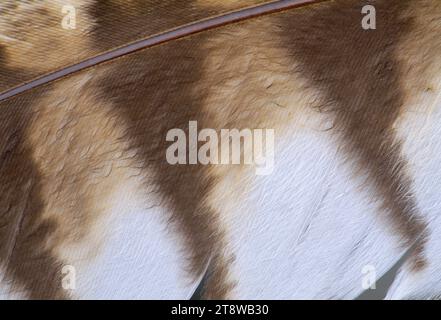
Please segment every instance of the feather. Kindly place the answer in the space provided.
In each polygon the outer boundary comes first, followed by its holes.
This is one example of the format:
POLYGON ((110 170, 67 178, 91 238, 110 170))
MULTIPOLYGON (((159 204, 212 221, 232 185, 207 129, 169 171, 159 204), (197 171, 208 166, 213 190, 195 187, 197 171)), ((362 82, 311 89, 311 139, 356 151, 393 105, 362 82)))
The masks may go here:
POLYGON ((71 1, 53 0, 44 2, 6 1, 0 9, 0 196, 0 298, 42 299, 189 299, 197 289, 203 298, 216 299, 355 299, 400 261, 404 262, 386 297, 391 298, 437 298, 440 294, 439 227, 439 169, 441 145, 437 128, 441 89, 441 4, 435 0, 412 1, 375 0, 377 29, 363 29, 364 1, 218 1, 204 0, 182 1, 71 1), (240 160, 250 157, 255 162, 232 164, 229 157, 215 163, 201 164, 201 150, 210 150, 211 161, 224 136, 234 132, 244 136, 230 138, 240 160), (168 162, 169 146, 180 142, 167 139, 172 131, 184 139, 186 148, 177 164, 168 162), (268 160, 275 153, 270 173, 258 175, 259 160, 268 160), (268 135, 246 147, 247 136, 253 138, 274 131, 274 146, 268 135), (191 123, 197 125, 192 139, 191 123))

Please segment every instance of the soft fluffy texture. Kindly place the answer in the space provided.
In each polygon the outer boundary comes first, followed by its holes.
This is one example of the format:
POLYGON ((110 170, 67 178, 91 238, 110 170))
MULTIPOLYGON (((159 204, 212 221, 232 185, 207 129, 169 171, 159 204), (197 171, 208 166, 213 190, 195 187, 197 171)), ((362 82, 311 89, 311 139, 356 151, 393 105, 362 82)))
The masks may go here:
MULTIPOLYGON (((440 195, 438 150, 441 146, 437 128, 441 88, 441 29, 441 4, 435 0, 415 2, 398 0, 327 2, 265 16, 222 27, 127 55, 0 102, 0 207, 0 270, 5 284, 0 291, 3 298, 189 298, 203 279, 204 298, 356 298, 363 290, 363 267, 373 266, 379 278, 418 240, 420 244, 405 264, 389 294, 389 298, 435 298, 440 294, 438 257, 440 221, 437 216, 440 195), (186 129, 190 121, 198 121, 199 129, 267 128, 276 130, 275 169, 269 176, 256 176, 253 167, 242 165, 169 165, 166 161, 166 131, 176 128, 186 129), (361 7, 371 3, 377 8, 377 30, 361 29, 361 7), (62 268, 67 265, 76 267, 77 286, 74 290, 64 290, 62 268)), ((263 1, 196 1, 141 1, 77 2, 82 14, 79 29, 71 33, 54 24, 44 33, 45 39, 59 39, 67 32, 70 38, 52 50, 27 28, 16 36, 9 33, 0 38, 0 68, 2 89, 119 45, 202 18, 263 1), (25 45, 38 47, 29 61, 24 48, 10 45, 8 38, 22 37, 25 45)), ((25 1, 9 9, 22 19, 32 15, 41 20, 41 7, 25 1)), ((52 1, 42 8, 54 14, 62 1, 52 1)), ((0 16, 0 24, 12 19, 9 13, 0 16)))

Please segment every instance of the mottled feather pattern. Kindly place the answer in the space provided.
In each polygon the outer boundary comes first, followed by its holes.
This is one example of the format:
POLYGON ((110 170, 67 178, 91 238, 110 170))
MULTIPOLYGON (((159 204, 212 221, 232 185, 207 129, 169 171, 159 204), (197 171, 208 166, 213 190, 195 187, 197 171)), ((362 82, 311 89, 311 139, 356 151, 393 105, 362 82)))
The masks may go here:
MULTIPOLYGON (((406 257, 386 297, 392 299, 440 297, 441 261, 436 253, 441 249, 440 187, 441 53, 441 3, 436 0, 343 0, 319 1, 231 23, 132 52, 57 79, 0 101, 0 299, 189 299, 199 287, 202 299, 354 299, 363 293, 366 267, 375 269, 377 279, 406 257), (191 120, 218 133, 225 129, 274 129, 274 170, 266 176, 256 175, 253 165, 213 164, 170 165, 165 156, 171 143, 165 138, 171 129, 188 132, 191 120), (362 25, 365 5, 375 7, 376 28, 367 30, 362 25)), ((234 1, 78 0, 22 1, 0 3, 0 93, 74 64, 146 38, 205 20, 272 2, 261 0, 234 1), (64 28, 65 6, 75 9, 75 27, 64 28)))

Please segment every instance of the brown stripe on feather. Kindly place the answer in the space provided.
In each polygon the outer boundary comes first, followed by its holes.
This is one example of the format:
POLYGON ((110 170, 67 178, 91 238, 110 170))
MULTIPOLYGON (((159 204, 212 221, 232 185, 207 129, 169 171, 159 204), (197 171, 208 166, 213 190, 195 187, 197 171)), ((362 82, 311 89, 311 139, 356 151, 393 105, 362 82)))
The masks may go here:
MULTIPOLYGON (((179 40, 142 51, 126 57, 108 66, 108 71, 100 82, 105 89, 103 98, 110 96, 116 111, 124 119, 131 142, 131 148, 135 150, 138 158, 145 166, 152 169, 156 174, 155 181, 166 206, 172 210, 171 222, 177 232, 182 235, 189 254, 188 272, 193 277, 198 277, 210 262, 202 297, 209 299, 226 299, 234 284, 228 280, 228 266, 230 261, 224 254, 224 235, 218 215, 206 202, 216 180, 209 167, 201 165, 169 165, 165 158, 167 147, 171 144, 165 140, 168 129, 180 128, 187 132, 189 120, 197 120, 199 128, 216 128, 213 117, 208 114, 203 103, 206 92, 198 89, 197 84, 203 82, 203 62, 211 53, 202 47, 209 34, 197 36, 179 40)), ((198 8, 197 16, 209 16, 216 13, 263 1, 253 1, 225 3, 221 1, 211 1, 209 6, 203 6, 201 1, 180 2, 178 11, 174 2, 158 2, 153 13, 166 17, 168 22, 183 19, 175 12, 187 12, 195 15, 194 8, 198 8)), ((96 43, 100 46, 106 46, 109 21, 103 20, 96 30, 96 43)), ((100 21, 100 7, 113 10, 115 14, 122 10, 111 3, 105 4, 97 2, 96 19, 100 21)))
POLYGON ((5 271, 6 281, 11 282, 11 291, 23 293, 27 297, 33 299, 66 298, 67 296, 61 286, 61 269, 63 264, 56 258, 50 248, 46 248, 46 239, 56 228, 55 221, 42 218, 44 202, 41 192, 41 175, 32 156, 32 147, 26 139, 25 132, 30 123, 32 116, 30 109, 33 102, 37 101, 40 94, 36 93, 0 104, 0 134, 2 138, 0 144, 0 262, 5 271))
MULTIPOLYGON (((171 222, 177 232, 182 235, 185 245, 190 253, 188 267, 190 275, 197 277, 204 272, 207 264, 212 257, 219 257, 218 251, 222 249, 223 233, 219 226, 217 213, 212 210, 205 201, 215 181, 214 177, 210 174, 210 167, 201 165, 169 165, 166 160, 166 150, 170 143, 165 140, 168 129, 180 128, 187 132, 189 120, 197 120, 199 128, 211 128, 210 118, 203 108, 204 92, 195 90, 195 84, 201 81, 202 61, 210 53, 202 51, 199 44, 204 41, 204 36, 198 36, 196 41, 192 38, 183 39, 136 53, 103 66, 104 70, 100 83, 103 88, 103 99, 110 99, 114 106, 114 112, 119 115, 126 127, 125 131, 130 143, 130 148, 136 151, 137 158, 145 168, 153 169, 155 173, 154 181, 163 200, 163 204, 172 211, 171 222)), ((213 298, 225 298, 230 284, 221 282, 211 294, 213 298)), ((224 270, 225 261, 217 258, 216 269, 224 270)), ((152 184, 151 178, 145 183, 152 184)), ((216 274, 223 271, 215 271, 216 274)))
MULTIPOLYGON (((335 129, 341 131, 351 155, 357 158, 361 168, 368 171, 370 179, 383 199, 385 207, 390 213, 389 219, 410 244, 425 227, 415 217, 417 213, 415 202, 410 192, 410 181, 405 172, 405 162, 401 156, 400 143, 395 140, 393 125, 401 110, 402 94, 396 57, 396 45, 411 27, 411 20, 403 20, 399 16, 407 1, 376 1, 378 30, 374 31, 361 30, 361 7, 358 1, 341 1, 302 10, 293 10, 283 21, 283 37, 290 48, 296 63, 301 62, 303 75, 324 92, 326 99, 335 108, 327 110, 335 115, 335 129)), ((203 105, 205 94, 195 84, 203 80, 201 61, 211 54, 201 46, 207 36, 202 34, 137 53, 104 65, 99 85, 104 89, 99 100, 114 102, 113 112, 123 121, 133 150, 145 167, 153 168, 156 173, 156 182, 166 205, 173 210, 172 224, 180 232, 191 251, 188 271, 195 276, 202 272, 211 256, 213 264, 205 295, 210 298, 226 298, 232 285, 227 279, 228 262, 222 253, 224 233, 220 228, 217 213, 210 208, 206 200, 216 180, 209 168, 199 165, 171 166, 166 163, 165 155, 168 144, 165 140, 166 132, 174 127, 186 130, 189 120, 197 120, 200 128, 217 128, 203 105)), ((45 247, 45 238, 52 233, 53 221, 40 219, 41 202, 39 169, 34 165, 29 148, 21 135, 29 120, 25 107, 26 101, 13 106, 23 105, 15 116, 12 104, 5 106, 2 127, 11 138, 1 149, 6 160, 1 168, 6 174, 1 178, 9 188, 4 190, 8 196, 2 208, 8 208, 1 218, 5 225, 13 221, 13 226, 6 227, 0 236, 11 245, 13 229, 25 230, 19 234, 8 270, 15 279, 29 289, 31 297, 64 297, 59 291, 59 283, 52 271, 59 271, 60 262, 45 247), (10 209, 14 203, 30 204, 26 208, 10 209), (15 213, 27 209, 22 224, 15 213), (32 266, 25 260, 30 258, 35 262, 32 266)), ((101 46, 100 42, 106 34, 97 32, 96 45, 101 46)), ((9 247, 2 246, 2 252, 9 252, 9 247)))
POLYGON ((249 6, 272 1, 270 0, 246 0, 225 2, 221 0, 209 1, 210 6, 202 5, 206 1, 146 0, 53 0, 41 1, 3 0, 0 4, 0 63, 5 63, 22 68, 13 73, 0 69, 0 93, 45 74, 50 73, 124 45, 190 23, 205 19, 249 6), (64 30, 61 23, 66 14, 62 10, 64 5, 72 5, 76 10, 76 29, 64 30), (81 45, 96 35, 100 36, 99 45, 95 47, 81 45), (89 19, 91 14, 95 19, 89 19), (28 27, 31 22, 32 28, 28 27))
MULTIPOLYGON (((48 122, 43 131, 57 130, 58 122, 56 115, 52 116, 50 110, 57 98, 72 90, 62 91, 63 83, 71 88, 70 80, 48 88, 38 88, 21 96, 2 103, 2 114, 6 117, 17 108, 24 112, 15 115, 2 125, 6 135, 12 133, 20 142, 12 146, 4 146, 0 150, 15 155, 10 161, 5 161, 3 165, 2 185, 8 187, 8 192, 3 199, 5 211, 1 218, 5 225, 0 236, 4 240, 2 260, 7 266, 7 274, 12 283, 23 289, 30 298, 63 298, 67 297, 61 287, 60 271, 63 265, 57 256, 56 239, 63 232, 70 217, 70 211, 67 207, 62 218, 50 213, 54 220, 43 217, 45 211, 54 209, 52 198, 44 199, 42 190, 48 191, 47 184, 55 185, 65 177, 64 173, 54 181, 47 181, 54 168, 34 163, 35 157, 41 157, 41 153, 46 154, 39 162, 48 162, 61 155, 58 146, 49 146, 39 125, 31 126, 31 121, 43 125, 48 122), (46 97, 54 97, 55 100, 42 101, 38 100, 38 92, 46 92, 46 97), (23 206, 19 214, 9 202, 13 202, 23 206), (44 183, 39 173, 40 169, 48 170, 44 183), (20 128, 17 133, 13 128, 20 128), (17 122, 23 123, 21 128, 17 122)), ((129 85, 136 84, 139 88, 135 96, 141 103, 131 105, 132 109, 127 113, 118 103, 116 107, 117 113, 128 120, 129 130, 135 137, 133 139, 140 158, 150 165, 151 155, 146 157, 146 152, 153 148, 153 157, 158 157, 155 168, 159 174, 157 178, 163 195, 178 214, 173 218, 179 226, 194 254, 191 258, 190 267, 193 274, 198 275, 203 271, 209 258, 213 256, 213 269, 210 277, 216 284, 210 286, 210 292, 205 293, 207 297, 224 298, 229 290, 230 285, 225 283, 226 263, 218 251, 221 247, 222 232, 216 229, 216 216, 203 200, 205 195, 209 192, 213 179, 209 177, 206 168, 194 167, 171 167, 164 163, 165 147, 165 132, 174 127, 185 127, 189 120, 198 120, 203 123, 199 112, 200 105, 196 104, 190 109, 190 114, 180 114, 174 111, 180 120, 187 119, 182 123, 172 116, 170 122, 164 122, 164 130, 158 132, 154 130, 137 136, 140 133, 133 129, 133 125, 139 129, 151 126, 151 117, 144 118, 140 124, 137 118, 141 110, 146 106, 142 104, 148 97, 142 88, 143 79, 131 79, 131 75, 136 78, 145 65, 144 58, 123 60, 129 64, 128 80, 129 85), (142 65, 130 69, 130 61, 136 61, 142 65), (158 146, 148 146, 147 141, 154 141, 158 146)), ((115 26, 99 24, 101 17, 120 17, 121 9, 117 6, 97 11, 98 26, 94 34, 97 38, 97 47, 104 48, 116 44, 108 40, 115 26)), ((182 70, 176 72, 162 53, 153 52, 156 58, 171 69, 170 81, 188 81, 192 71, 198 79, 197 70, 203 54, 182 70)), ((190 95, 192 83, 180 87, 171 99, 175 98, 173 108, 179 107, 181 103, 190 103, 198 97, 190 95)), ((152 10, 143 3, 144 13, 162 16, 168 12, 160 11, 160 4, 152 10)), ((126 41, 138 36, 134 29, 119 28, 127 31, 118 41, 126 41)), ((116 71, 114 78, 121 79, 120 74, 126 74, 127 64, 113 66, 116 71)), ((136 10, 122 16, 126 22, 132 22, 134 16, 146 18, 136 10)), ((77 221, 80 215, 86 229, 89 222, 84 212, 77 212, 77 221)), ((6 56, 1 61, 6 65, 1 69, 2 75, 11 68, 6 56)), ((198 11, 198 15, 212 14, 225 8, 219 7, 215 10, 198 11)), ((7 74, 25 76, 28 68, 20 72, 16 68, 7 74)), ((153 90, 154 100, 163 98, 161 90, 153 90)), ((125 106, 126 91, 117 91, 125 106)), ((66 175, 75 174, 75 168, 65 167, 66 175)), ((160 81, 164 75, 157 71, 158 79, 152 77, 152 81, 160 81)), ((86 37, 81 43, 86 43, 87 53, 91 48, 86 37)), ((106 76, 104 83, 119 83, 106 76)), ((181 23, 180 16, 173 12, 173 16, 178 19, 172 23, 181 23)), ((177 56, 174 61, 185 59, 185 54, 177 56)), ((108 95, 104 94, 101 101, 109 101, 108 95)), ((195 48, 189 44, 185 50, 190 51, 195 48)), ((171 49, 171 52, 181 53, 184 51, 171 49)), ((52 33, 56 33, 57 26, 53 25, 52 33)), ((81 105, 90 110, 95 106, 81 105)), ((147 108, 149 112, 155 112, 154 107, 147 108)), ((80 191, 74 190, 71 194, 75 196, 80 191)), ((187 1, 188 10, 194 10, 187 1)), ((63 112, 57 107, 54 113, 63 112)), ((144 76, 151 76, 148 69, 144 76)), ((72 228, 72 232, 80 232, 76 228, 72 228)), ((168 109, 168 113, 173 115, 173 110, 168 109)), ((73 187, 83 189, 79 184, 73 187)), ((54 195, 49 192, 46 196, 54 195)))
MULTIPOLYGON (((418 211, 415 198, 411 191, 411 180, 406 172, 406 160, 402 157, 401 144, 396 138, 393 126, 402 110, 404 93, 400 81, 400 64, 397 59, 397 46, 412 28, 412 18, 403 18, 403 13, 408 7, 410 2, 401 0, 357 1, 332 1, 331 2, 293 11, 291 15, 281 18, 285 27, 281 33, 295 61, 301 64, 300 71, 309 82, 323 92, 325 105, 330 106, 322 110, 332 113, 335 118, 334 130, 342 135, 348 154, 357 160, 361 170, 367 172, 371 184, 375 187, 377 195, 382 199, 387 219, 405 240, 406 245, 410 245, 424 232, 426 224, 418 219, 418 211), (375 5, 377 17, 377 30, 364 30, 361 25, 362 16, 361 9, 366 4, 375 5)), ((424 264, 420 259, 416 259, 415 266, 420 267, 424 264)))

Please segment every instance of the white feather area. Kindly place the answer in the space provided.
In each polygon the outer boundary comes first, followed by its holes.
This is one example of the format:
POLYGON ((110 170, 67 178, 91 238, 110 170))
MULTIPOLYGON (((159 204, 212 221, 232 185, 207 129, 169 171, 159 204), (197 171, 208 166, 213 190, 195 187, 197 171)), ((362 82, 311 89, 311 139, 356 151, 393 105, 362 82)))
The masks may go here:
POLYGON ((381 202, 363 173, 356 170, 350 155, 345 154, 341 149, 342 142, 329 131, 322 130, 327 118, 317 113, 313 115, 304 114, 306 126, 299 130, 276 131, 275 166, 273 173, 266 176, 255 176, 253 169, 232 171, 226 176, 213 194, 213 206, 221 213, 228 236, 228 250, 234 259, 231 265, 231 277, 237 284, 231 297, 241 299, 354 299, 366 289, 367 277, 378 279, 398 261, 406 249, 384 220, 384 212, 380 212, 381 202))

